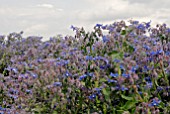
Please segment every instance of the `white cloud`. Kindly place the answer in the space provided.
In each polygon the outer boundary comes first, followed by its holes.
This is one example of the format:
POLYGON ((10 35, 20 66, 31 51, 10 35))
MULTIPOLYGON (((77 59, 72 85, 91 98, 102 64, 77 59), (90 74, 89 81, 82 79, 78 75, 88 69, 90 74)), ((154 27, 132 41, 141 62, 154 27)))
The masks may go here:
POLYGON ((96 23, 110 24, 114 22, 114 21, 131 19, 138 20, 141 22, 146 21, 152 21, 152 23, 167 23, 167 25, 170 25, 170 6, 169 8, 170 1, 168 0, 138 0, 80 0, 62 0, 64 1, 58 0, 31 0, 27 1, 17 0, 12 1, 10 0, 6 0, 1 2, 0 7, 0 18, 1 26, 0 30, 2 34, 11 31, 23 30, 25 35, 29 35, 40 34, 46 37, 50 37, 51 35, 60 34, 60 33, 64 35, 75 33, 69 28, 72 24, 79 27, 83 27, 88 31, 92 30, 96 23), (15 1, 22 1, 18 3, 15 1))
POLYGON ((51 4, 38 4, 37 7, 48 8, 53 8, 55 7, 51 4))

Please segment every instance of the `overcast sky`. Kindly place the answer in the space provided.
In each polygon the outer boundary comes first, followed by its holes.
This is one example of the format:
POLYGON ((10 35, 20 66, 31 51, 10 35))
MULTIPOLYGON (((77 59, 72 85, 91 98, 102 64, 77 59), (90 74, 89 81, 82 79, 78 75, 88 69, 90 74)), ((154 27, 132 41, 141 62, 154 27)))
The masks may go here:
POLYGON ((6 35, 11 32, 17 32, 24 31, 24 36, 29 36, 35 35, 42 36, 47 40, 50 36, 54 36, 58 34, 62 34, 63 36, 68 35, 73 35, 74 33, 70 28, 71 25, 74 25, 78 27, 83 27, 87 30, 92 30, 96 23, 110 24, 117 20, 127 20, 131 19, 138 20, 141 22, 145 21, 146 22, 152 21, 152 24, 161 23, 166 23, 169 27, 170 23, 170 0, 0 0, 0 35, 6 35))

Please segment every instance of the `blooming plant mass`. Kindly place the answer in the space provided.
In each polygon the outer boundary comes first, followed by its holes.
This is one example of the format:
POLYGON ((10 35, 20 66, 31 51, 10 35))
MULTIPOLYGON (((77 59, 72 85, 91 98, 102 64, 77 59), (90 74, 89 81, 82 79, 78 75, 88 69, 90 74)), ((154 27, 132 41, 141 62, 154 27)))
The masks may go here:
POLYGON ((53 114, 170 114, 170 28, 168 28, 166 24, 159 24, 155 27, 151 27, 151 21, 141 23, 130 19, 129 25, 126 25, 125 21, 115 22, 109 25, 96 24, 93 31, 87 32, 82 28, 71 26, 71 30, 75 31, 75 36, 67 36, 63 37, 59 35, 55 37, 51 37, 48 41, 41 41, 42 37, 31 36, 26 38, 22 37, 23 32, 19 33, 12 33, 7 36, 0 35, 0 114, 33 114, 42 114, 46 113, 53 114), (108 32, 105 35, 104 32, 108 32))

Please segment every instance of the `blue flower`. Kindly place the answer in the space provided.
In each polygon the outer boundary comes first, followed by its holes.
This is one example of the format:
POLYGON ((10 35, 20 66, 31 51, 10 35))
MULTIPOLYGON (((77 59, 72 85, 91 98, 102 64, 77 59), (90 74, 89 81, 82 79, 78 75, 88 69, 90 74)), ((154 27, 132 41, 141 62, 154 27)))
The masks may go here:
POLYGON ((89 99, 92 100, 96 98, 96 96, 97 95, 93 94, 89 96, 89 99))
POLYGON ((15 73, 17 74, 18 72, 19 71, 15 68, 10 69, 15 73))
POLYGON ((125 70, 124 66, 122 65, 118 66, 121 68, 119 69, 125 70))
POLYGON ((153 101, 149 104, 147 105, 150 107, 154 106, 158 106, 160 104, 161 100, 157 100, 153 99, 153 101))
POLYGON ((150 77, 145 77, 145 80, 148 82, 152 82, 150 77))
POLYGON ((126 78, 130 77, 130 75, 128 74, 123 73, 122 76, 126 78))
POLYGON ((117 83, 117 81, 115 80, 108 79, 108 81, 107 79, 108 83, 117 83))
POLYGON ((146 82, 147 84, 148 85, 145 87, 150 88, 153 86, 152 82, 146 82))
POLYGON ((60 82, 55 82, 54 81, 53 86, 62 86, 62 83, 60 82))
POLYGON ((170 55, 170 51, 165 52, 166 55, 169 56, 170 55))
POLYGON ((107 25, 101 27, 102 29, 106 29, 107 27, 107 25))
POLYGON ((94 88, 94 90, 98 93, 96 94, 100 94, 102 89, 100 88, 94 88))
POLYGON ((169 27, 166 31, 166 32, 170 33, 170 29, 169 27))
POLYGON ((137 72, 135 71, 139 68, 137 64, 135 67, 134 65, 131 69, 132 72, 137 72))
POLYGON ((149 28, 151 23, 151 21, 146 23, 146 28, 149 28))
POLYGON ((66 77, 71 76, 71 74, 67 71, 65 74, 66 77))
POLYGON ((31 74, 33 78, 37 78, 38 76, 39 75, 33 73, 31 74))
POLYGON ((132 21, 131 24, 136 25, 140 22, 138 21, 132 21))
POLYGON ((143 72, 147 72, 149 69, 147 66, 144 66, 143 72))
POLYGON ((73 31, 77 29, 77 28, 72 25, 71 26, 70 28, 74 30, 73 31))
POLYGON ((86 56, 86 60, 92 60, 94 58, 91 56, 86 56))
POLYGON ((27 94, 32 93, 32 91, 28 89, 26 91, 27 94))
POLYGON ((113 77, 118 77, 119 76, 118 73, 112 73, 111 71, 110 76, 113 77))
POLYGON ((143 45, 143 48, 147 49, 145 50, 150 50, 151 48, 147 45, 143 45))
POLYGON ((162 48, 161 50, 159 50, 158 49, 157 54, 161 54, 163 52, 162 48))
POLYGON ((141 95, 143 94, 141 91, 137 92, 141 95))
POLYGON ((19 104, 18 109, 21 109, 23 107, 20 105, 19 104))
POLYGON ((87 73, 88 76, 93 77, 94 73, 87 73))
POLYGON ((130 32, 129 37, 134 37, 137 36, 133 33, 135 32, 130 32))
POLYGON ((101 56, 97 56, 92 59, 94 60, 99 60, 103 58, 101 56))
POLYGON ((149 55, 153 56, 157 54, 157 53, 153 51, 149 53, 151 54, 149 55))
POLYGON ((141 24, 137 26, 137 29, 145 30, 145 26, 142 24, 141 24))
POLYGON ((113 32, 114 30, 114 28, 110 26, 109 26, 108 30, 109 28, 109 32, 113 32))
POLYGON ((104 70, 105 69, 108 67, 107 65, 103 66, 104 65, 100 65, 100 69, 104 70))
POLYGON ((45 43, 43 48, 45 48, 49 46, 51 44, 47 42, 45 43))
POLYGON ((88 75, 83 75, 79 77, 79 79, 80 81, 86 78, 87 76, 88 75))
POLYGON ((123 86, 119 89, 122 91, 128 90, 129 89, 123 86))
POLYGON ((119 59, 114 59, 113 61, 117 63, 121 62, 120 61, 119 59))
POLYGON ((134 43, 138 43, 139 41, 140 40, 134 39, 134 43))
POLYGON ((160 86, 158 86, 157 89, 158 92, 162 91, 164 89, 160 86))
POLYGON ((94 88, 95 91, 101 91, 101 88, 94 88))
POLYGON ((95 28, 96 27, 100 27, 99 28, 103 25, 101 24, 96 24, 95 28))
POLYGON ((170 86, 167 86, 166 89, 166 91, 169 91, 170 90, 170 86))
POLYGON ((108 37, 105 36, 105 34, 102 38, 104 43, 109 41, 108 37))
POLYGON ((40 57, 39 59, 38 57, 37 62, 41 63, 43 61, 40 57))

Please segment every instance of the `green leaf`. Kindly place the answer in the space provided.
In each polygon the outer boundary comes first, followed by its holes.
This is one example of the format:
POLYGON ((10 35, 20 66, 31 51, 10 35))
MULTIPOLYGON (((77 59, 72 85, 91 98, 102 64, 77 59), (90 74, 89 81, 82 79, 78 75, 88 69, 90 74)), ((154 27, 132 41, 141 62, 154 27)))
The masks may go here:
POLYGON ((105 97, 106 101, 110 101, 110 92, 109 88, 104 88, 102 89, 104 96, 105 94, 105 97))
POLYGON ((104 114, 107 114, 107 108, 105 104, 103 104, 103 110, 104 114))
POLYGON ((116 50, 114 50, 108 53, 109 56, 113 54, 117 54, 120 53, 116 50))
POLYGON ((116 110, 117 112, 117 114, 121 114, 125 111, 123 110, 116 110))
POLYGON ((126 30, 122 30, 121 33, 121 35, 126 35, 126 30))
POLYGON ((128 48, 130 53, 134 52, 134 47, 130 45, 129 46, 128 48))
POLYGON ((94 82, 95 84, 96 89, 99 85, 99 81, 98 80, 94 82))
POLYGON ((122 52, 118 52, 120 53, 114 54, 111 55, 113 60, 116 59, 122 59, 124 55, 124 53, 122 52))
POLYGON ((121 97, 126 100, 133 100, 133 97, 126 96, 122 94, 121 93, 121 97))
POLYGON ((128 45, 126 41, 123 42, 123 47, 127 47, 128 45))
POLYGON ((121 52, 120 51, 119 56, 122 60, 124 55, 124 54, 125 53, 121 52))
POLYGON ((127 101, 123 107, 126 111, 127 110, 131 109, 135 107, 137 102, 135 101, 129 101, 131 100, 127 101))

